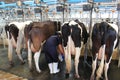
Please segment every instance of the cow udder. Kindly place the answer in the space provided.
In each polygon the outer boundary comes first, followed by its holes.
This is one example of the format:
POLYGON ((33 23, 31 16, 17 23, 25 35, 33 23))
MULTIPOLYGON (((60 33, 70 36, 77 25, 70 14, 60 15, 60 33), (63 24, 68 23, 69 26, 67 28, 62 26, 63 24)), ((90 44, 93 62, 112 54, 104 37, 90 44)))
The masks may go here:
POLYGON ((69 50, 71 55, 75 55, 76 51, 75 50, 75 46, 73 41, 71 37, 71 35, 68 39, 68 50, 69 50), (70 48, 69 49, 69 47, 70 47, 70 48))

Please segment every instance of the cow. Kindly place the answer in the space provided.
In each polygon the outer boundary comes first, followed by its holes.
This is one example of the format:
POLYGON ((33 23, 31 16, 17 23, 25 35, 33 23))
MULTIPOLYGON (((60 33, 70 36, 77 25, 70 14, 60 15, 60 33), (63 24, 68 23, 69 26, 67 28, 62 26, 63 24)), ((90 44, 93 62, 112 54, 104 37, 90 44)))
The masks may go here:
POLYGON ((8 58, 11 66, 14 66, 14 64, 12 60, 13 49, 15 49, 16 52, 18 57, 23 65, 25 62, 22 57, 21 54, 21 49, 22 49, 24 45, 22 45, 24 41, 24 30, 25 26, 31 23, 33 21, 26 21, 24 22, 10 22, 9 24, 5 25, 5 29, 8 41, 8 58))
POLYGON ((66 71, 66 78, 70 77, 69 76, 69 74, 71 70, 71 56, 75 56, 75 76, 76 78, 80 78, 78 71, 79 57, 80 59, 81 50, 84 44, 85 45, 87 42, 87 38, 88 40, 89 34, 87 32, 85 25, 78 20, 74 20, 67 22, 63 23, 62 28, 63 45, 64 46, 65 54, 66 71))
POLYGON ((95 79, 93 78, 97 78, 95 80, 98 80, 100 79, 103 72, 104 70, 105 80, 108 80, 107 72, 108 72, 110 62, 111 62, 113 51, 116 47, 118 40, 118 26, 115 24, 110 23, 106 22, 100 22, 102 23, 98 23, 94 24, 92 32, 91 41, 92 39, 92 60, 93 58, 92 63, 92 71, 91 75, 90 80, 94 80, 95 79), (96 71, 96 69, 98 65, 98 69, 96 71), (96 72, 96 77, 94 76, 95 74, 96 72))
POLYGON ((54 21, 43 21, 41 22, 33 22, 30 24, 26 26, 24 30, 26 43, 28 51, 28 59, 29 69, 32 70, 32 53, 34 53, 34 54, 33 58, 34 56, 35 65, 37 72, 39 72, 40 74, 41 70, 39 67, 39 59, 40 55, 43 45, 48 38, 52 35, 56 33, 55 32, 60 30, 60 25, 61 27, 60 22, 54 21))

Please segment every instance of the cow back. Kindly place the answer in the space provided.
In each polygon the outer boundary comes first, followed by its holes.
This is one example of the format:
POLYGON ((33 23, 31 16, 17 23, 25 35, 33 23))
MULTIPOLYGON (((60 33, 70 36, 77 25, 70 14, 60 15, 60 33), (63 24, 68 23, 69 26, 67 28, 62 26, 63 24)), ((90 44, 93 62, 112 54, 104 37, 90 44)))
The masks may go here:
MULTIPOLYGON (((117 35, 117 31, 110 25, 108 25, 110 24, 106 22, 102 22, 100 23, 96 23, 93 28, 92 35, 92 42, 95 42, 93 43, 98 42, 96 44, 98 45, 99 43, 99 46, 106 44, 106 43, 108 39, 110 34, 112 36, 113 35, 116 37, 114 38, 113 36, 111 40, 114 39, 117 37, 116 33, 117 35)), ((114 41, 115 40, 113 40, 113 41, 114 41)))
POLYGON ((24 32, 27 40, 29 38, 32 42, 35 49, 36 47, 36 50, 39 50, 41 46, 41 43, 47 39, 52 35, 55 34, 56 30, 57 32, 57 23, 52 21, 46 21, 42 22, 33 22, 29 25, 25 27, 25 31, 24 32))
MULTIPOLYGON (((5 28, 6 34, 8 30, 9 34, 10 32, 9 36, 11 36, 9 38, 10 40, 12 35, 17 43, 17 39, 19 30, 15 24, 9 24, 11 25, 6 25, 5 28)), ((7 34, 7 36, 8 36, 8 35, 7 34)))
POLYGON ((87 42, 89 35, 86 28, 84 24, 77 19, 74 21, 77 22, 80 26, 82 29, 82 39, 85 45, 86 42, 87 44, 87 42))

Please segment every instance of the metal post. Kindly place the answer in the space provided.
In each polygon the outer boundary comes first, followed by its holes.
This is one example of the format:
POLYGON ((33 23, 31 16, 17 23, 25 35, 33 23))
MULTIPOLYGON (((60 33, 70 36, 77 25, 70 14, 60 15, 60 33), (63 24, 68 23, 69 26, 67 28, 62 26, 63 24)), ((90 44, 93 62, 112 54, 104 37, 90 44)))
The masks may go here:
MULTIPOLYGON (((88 64, 87 59, 87 55, 90 49, 90 37, 89 37, 86 45, 85 44, 84 57, 84 63, 88 65, 87 66, 91 68, 91 66, 92 65, 88 64)), ((92 2, 94 1, 90 2, 91 6, 90 14, 90 18, 89 29, 89 35, 91 34, 92 26, 92 14, 94 6, 94 2, 92 2)))
POLYGON ((22 5, 23 16, 22 14, 23 18, 23 23, 25 20, 25 18, 24 9, 22 5))
POLYGON ((91 3, 92 7, 90 11, 90 25, 89 30, 89 34, 91 34, 92 24, 92 16, 94 4, 95 3, 91 3))
MULTIPOLYGON (((119 57, 118 62, 118 67, 120 67, 120 9, 118 9, 118 31, 119 39, 118 52, 119 57)), ((120 3, 119 4, 120 6, 120 3)))
POLYGON ((25 17, 24 10, 25 5, 21 5, 20 7, 19 5, 19 10, 21 7, 22 13, 22 21, 24 22, 25 21, 25 17))
POLYGON ((42 4, 40 0, 40 7, 41 5, 40 10, 41 10, 40 12, 41 18, 41 22, 42 20, 42 8, 41 4, 42 4))
POLYGON ((63 24, 64 22, 64 15, 65 11, 64 13, 65 7, 65 0, 63 3, 63 24))

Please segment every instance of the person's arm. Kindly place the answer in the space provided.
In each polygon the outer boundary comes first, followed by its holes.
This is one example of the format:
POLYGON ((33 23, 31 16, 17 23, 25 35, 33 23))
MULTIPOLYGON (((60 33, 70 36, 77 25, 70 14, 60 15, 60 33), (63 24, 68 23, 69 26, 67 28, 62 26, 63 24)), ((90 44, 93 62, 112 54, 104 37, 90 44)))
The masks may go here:
POLYGON ((59 53, 64 55, 64 49, 61 43, 60 45, 59 43, 58 47, 58 51, 59 53))
POLYGON ((59 56, 58 57, 61 62, 64 60, 64 55, 65 55, 63 46, 61 45, 63 44, 59 44, 58 46, 58 50, 59 56))

